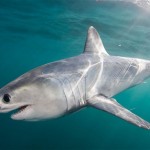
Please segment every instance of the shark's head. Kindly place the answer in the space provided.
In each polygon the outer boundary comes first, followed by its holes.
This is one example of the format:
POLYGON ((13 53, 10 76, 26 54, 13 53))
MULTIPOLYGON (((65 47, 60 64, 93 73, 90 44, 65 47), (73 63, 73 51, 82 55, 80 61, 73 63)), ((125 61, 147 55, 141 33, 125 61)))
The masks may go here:
POLYGON ((9 112, 15 109, 15 113, 11 115, 11 118, 17 120, 22 120, 33 121, 40 120, 57 117, 65 113, 66 109, 66 100, 60 84, 59 81, 53 78, 38 77, 38 78, 26 76, 25 77, 23 76, 12 82, 7 85, 1 89, 0 90, 0 113, 5 112, 9 112))

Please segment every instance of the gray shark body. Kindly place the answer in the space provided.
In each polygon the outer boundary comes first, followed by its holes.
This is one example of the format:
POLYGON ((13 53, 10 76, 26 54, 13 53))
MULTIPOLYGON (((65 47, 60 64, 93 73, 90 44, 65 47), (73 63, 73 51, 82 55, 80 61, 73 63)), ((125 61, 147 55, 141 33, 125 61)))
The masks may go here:
POLYGON ((47 119, 52 118, 56 118, 75 111, 87 106, 91 106, 96 108, 110 113, 136 125, 143 128, 150 129, 150 124, 126 109, 122 106, 114 99, 112 97, 122 91, 130 87, 137 85, 150 76, 150 61, 141 59, 120 57, 118 56, 111 56, 107 53, 97 32, 93 27, 89 27, 88 34, 83 54, 79 55, 80 56, 70 58, 47 64, 32 70, 0 89, 0 112, 8 112, 19 108, 18 112, 12 115, 12 118, 18 120, 26 120, 31 121, 47 119))

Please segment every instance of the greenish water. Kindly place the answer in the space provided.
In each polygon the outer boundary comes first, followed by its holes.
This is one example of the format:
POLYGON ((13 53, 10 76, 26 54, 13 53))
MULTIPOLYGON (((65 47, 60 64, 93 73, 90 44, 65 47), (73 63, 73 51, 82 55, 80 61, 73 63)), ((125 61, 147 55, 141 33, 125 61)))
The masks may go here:
MULTIPOLYGON (((78 0, 28 0, 24 1, 18 0, 1 0, 0 4, 0 85, 1 87, 16 78, 20 75, 33 68, 46 63, 65 58, 81 54, 83 49, 88 27, 92 25, 97 29, 100 34, 106 48, 109 54, 142 58, 146 59, 150 59, 150 12, 131 3, 112 1, 78 0)), ((129 150, 141 150, 150 149, 150 131, 145 130, 134 126, 122 120, 104 112, 92 108, 88 108, 62 118, 40 122, 28 122, 14 121, 10 119, 10 114, 0 114, 0 150, 42 149, 55 149, 59 150, 64 149, 69 149, 110 150, 129 150)), ((119 94, 115 98, 123 105, 146 120, 150 121, 150 79, 147 82, 119 94)))

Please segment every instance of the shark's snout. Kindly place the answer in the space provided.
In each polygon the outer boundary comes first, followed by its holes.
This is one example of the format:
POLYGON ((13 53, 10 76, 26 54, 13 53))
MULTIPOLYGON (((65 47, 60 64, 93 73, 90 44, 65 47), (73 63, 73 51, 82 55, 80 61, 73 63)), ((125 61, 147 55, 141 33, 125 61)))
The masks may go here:
POLYGON ((0 107, 0 113, 6 113, 12 111, 10 110, 14 110, 13 109, 1 106, 0 107))
POLYGON ((5 103, 3 107, 3 105, 0 105, 0 113, 5 113, 13 111, 14 111, 16 112, 12 114, 11 117, 13 119, 18 120, 22 120, 24 117, 32 107, 30 104, 24 104, 10 105, 5 105, 5 103))

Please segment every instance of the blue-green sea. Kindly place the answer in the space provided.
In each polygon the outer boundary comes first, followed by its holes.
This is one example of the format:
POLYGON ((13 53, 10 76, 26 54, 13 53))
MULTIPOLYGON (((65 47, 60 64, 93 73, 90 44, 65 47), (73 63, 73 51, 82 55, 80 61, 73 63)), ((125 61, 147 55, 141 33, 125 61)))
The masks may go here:
MULTIPOLYGON (((117 55, 129 57, 136 57, 150 60, 150 8, 148 2, 141 1, 142 6, 131 1, 126 2, 118 0, 101 1, 95 0, 0 0, 0 88, 24 73, 36 67, 44 64, 50 62, 78 55, 83 52, 87 31, 91 25, 95 27, 100 34, 106 49, 110 55, 117 55)), ((88 108, 67 116, 57 119, 39 122, 31 122, 15 121, 10 119, 11 113, 4 114, 0 114, 0 150, 150 150, 150 131, 137 127, 107 113, 92 108, 88 108)), ((127 90, 115 96, 118 102, 144 119, 150 122, 150 80, 147 81, 133 88, 127 90)))

